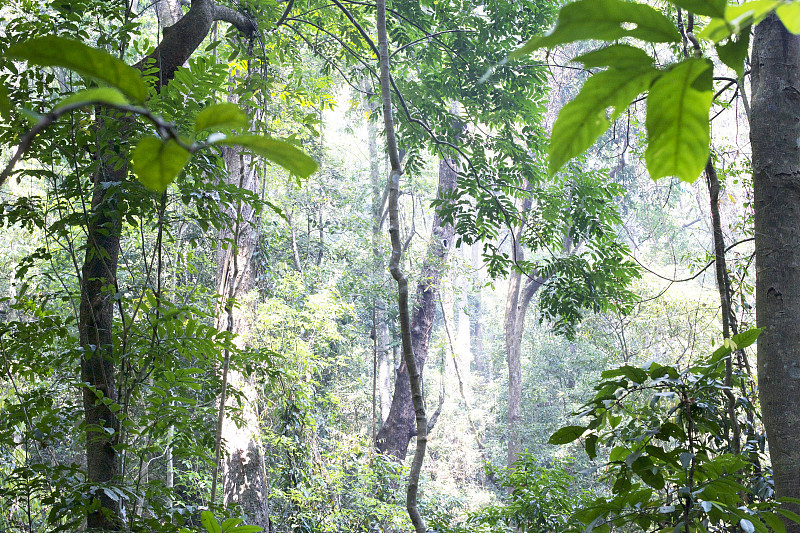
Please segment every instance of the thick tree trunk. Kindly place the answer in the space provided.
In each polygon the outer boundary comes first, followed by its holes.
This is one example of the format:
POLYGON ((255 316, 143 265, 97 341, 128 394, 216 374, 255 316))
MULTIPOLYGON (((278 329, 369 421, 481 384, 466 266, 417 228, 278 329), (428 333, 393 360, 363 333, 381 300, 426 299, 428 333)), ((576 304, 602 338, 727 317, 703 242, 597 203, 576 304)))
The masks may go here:
MULTIPOLYGON (((411 319, 411 333, 413 350, 418 370, 421 376, 426 359, 437 303, 437 290, 443 268, 453 240, 454 230, 450 225, 443 225, 437 213, 434 217, 430 242, 417 287, 411 319)), ((376 447, 383 453, 388 453, 401 460, 405 458, 411 438, 417 434, 408 373, 406 365, 402 363, 396 372, 394 392, 388 416, 377 437, 376 447)), ((439 167, 439 192, 436 197, 441 198, 441 193, 453 189, 456 183, 457 173, 452 160, 441 160, 439 167)))
MULTIPOLYGON (((225 443, 226 454, 222 461, 222 485, 223 503, 226 507, 236 503, 247 516, 247 524, 262 527, 264 531, 270 531, 269 514, 269 487, 262 449, 259 440, 260 429, 257 406, 248 401, 243 407, 241 418, 246 423, 239 428, 229 416, 224 416, 221 428, 221 436, 225 443)), ((235 308, 230 298, 240 299, 254 289, 255 281, 252 259, 257 246, 258 236, 258 219, 252 206, 240 202, 235 213, 231 213, 233 229, 220 235, 220 241, 230 239, 236 244, 218 252, 218 292, 228 298, 218 318, 218 327, 229 330, 238 335, 237 343, 241 348, 248 344, 248 336, 253 327, 250 320, 254 313, 246 304, 235 308)), ((252 158, 238 149, 225 148, 223 156, 228 173, 229 184, 257 193, 260 186, 252 158)), ((228 385, 242 391, 245 397, 254 401, 259 397, 253 384, 247 377, 232 369, 228 376, 228 385)))
MULTIPOLYGON (((83 356, 81 362, 81 381, 86 384, 83 394, 86 430, 87 478, 90 482, 105 483, 113 480, 119 474, 119 459, 114 449, 119 421, 106 403, 98 401, 100 397, 117 402, 113 356, 113 317, 116 288, 116 277, 120 246, 122 213, 118 207, 117 197, 121 192, 121 186, 107 186, 114 183, 124 183, 127 179, 127 154, 122 154, 123 164, 117 165, 108 154, 114 150, 108 150, 100 156, 105 163, 95 176, 91 212, 88 223, 86 255, 82 269, 79 333, 83 356)), ((170 81, 179 66, 192 54, 206 36, 214 20, 228 20, 250 35, 256 30, 250 21, 229 8, 216 5, 212 0, 195 0, 186 16, 164 33, 163 40, 152 54, 136 65, 140 68, 153 58, 159 68, 158 88, 170 81)), ((92 496, 97 497, 106 513, 99 510, 89 513, 86 524, 89 529, 111 531, 120 529, 118 500, 112 499, 102 490, 92 496)), ((106 124, 110 124, 112 118, 106 118, 106 124)))
MULTIPOLYGON (((757 341, 759 393, 772 463, 776 495, 780 497, 800 497, 800 326, 800 194, 800 36, 789 34, 775 15, 771 15, 755 28, 752 57, 751 134, 754 199, 754 218, 756 261, 756 304, 758 325, 765 329, 757 341)), ((787 531, 800 532, 800 525, 787 521, 787 531)), ((795 504, 787 506, 796 512, 800 510, 795 504)))

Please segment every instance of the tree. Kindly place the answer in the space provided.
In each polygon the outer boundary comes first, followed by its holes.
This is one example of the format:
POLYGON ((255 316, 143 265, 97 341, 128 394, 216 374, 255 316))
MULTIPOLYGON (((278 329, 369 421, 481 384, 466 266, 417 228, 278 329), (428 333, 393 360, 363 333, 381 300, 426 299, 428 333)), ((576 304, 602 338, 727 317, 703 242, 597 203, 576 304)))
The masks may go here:
MULTIPOLYGON (((798 83, 797 61, 800 50, 800 2, 750 2, 730 6, 723 0, 704 2, 672 0, 681 22, 680 32, 664 14, 642 4, 606 0, 575 2, 564 7, 552 35, 532 39, 520 52, 591 38, 606 40, 633 37, 649 42, 681 42, 692 49, 692 56, 659 70, 652 66, 652 59, 639 48, 617 44, 575 58, 587 68, 608 67, 588 80, 582 92, 562 110, 554 127, 551 151, 551 172, 586 149, 629 104, 640 93, 647 90, 647 165, 653 178, 675 176, 692 183, 709 163, 709 108, 713 100, 712 63, 701 57, 704 50, 699 38, 712 43, 720 60, 738 74, 734 85, 743 91, 744 63, 749 51, 751 27, 755 26, 751 63, 752 106, 749 111, 755 205, 754 230, 756 237, 756 311, 758 324, 765 329, 757 346, 759 389, 772 461, 776 496, 800 498, 800 449, 797 445, 800 425, 796 417, 796 338, 799 318, 791 306, 800 288, 796 264, 796 190, 793 177, 800 171, 797 147, 797 105, 792 88, 798 83), (694 34, 695 14, 711 18, 699 34, 694 34), (687 26, 682 26, 681 10, 688 9, 687 26), (603 19, 609 24, 600 27, 597 19, 603 19), (605 115, 608 108, 614 109, 609 118, 605 115)), ((800 524, 787 520, 787 530, 800 531, 800 524)))

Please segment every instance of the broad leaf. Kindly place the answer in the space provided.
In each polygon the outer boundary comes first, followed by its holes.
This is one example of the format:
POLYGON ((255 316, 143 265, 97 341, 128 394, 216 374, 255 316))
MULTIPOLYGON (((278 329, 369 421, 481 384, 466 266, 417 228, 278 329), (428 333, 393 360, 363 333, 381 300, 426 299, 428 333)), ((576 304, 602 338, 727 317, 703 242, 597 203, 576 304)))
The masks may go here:
POLYGON ((679 42, 681 37, 674 24, 659 11, 647 5, 619 0, 578 0, 563 7, 560 11, 555 29, 549 35, 533 38, 520 49, 511 54, 512 59, 541 48, 548 48, 576 41, 593 39, 610 41, 626 37, 632 37, 651 42, 679 42))
POLYGON ((240 525, 242 526, 237 526, 229 530, 229 533, 257 533, 263 531, 262 527, 251 525, 240 525))
POLYGON ((133 169, 139 181, 149 189, 159 192, 164 191, 184 167, 190 158, 190 152, 181 146, 173 138, 165 141, 155 137, 144 137, 139 141, 132 155, 133 169))
POLYGON ((208 533, 221 533, 221 528, 219 524, 213 515, 210 511, 201 511, 201 524, 208 533))
POLYGON ((250 120, 246 113, 241 110, 238 105, 231 103, 219 103, 207 107, 200 111, 196 117, 195 122, 195 133, 208 129, 231 129, 238 128, 247 129, 250 124, 250 120))
POLYGON ((217 144, 241 146, 282 166, 300 178, 306 178, 318 169, 318 164, 309 156, 295 146, 287 142, 256 135, 238 135, 217 140, 217 144))
POLYGON ((675 176, 684 181, 691 183, 696 180, 705 167, 709 153, 709 111, 712 99, 712 64, 705 60, 693 58, 678 64, 655 81, 648 94, 646 123, 648 135, 648 145, 645 155, 648 170, 654 180, 662 177, 675 176))
POLYGON ((680 7, 696 14, 720 18, 724 17, 727 0, 668 0, 672 3, 680 7))
POLYGON ((586 430, 586 428, 579 426, 565 426, 556 431, 548 440, 548 444, 558 445, 572 442, 580 437, 586 430))
POLYGON ((776 12, 777 15, 783 23, 787 30, 794 34, 800 34, 800 3, 796 2, 788 4, 783 4, 777 7, 776 12))
POLYGON ((740 33, 731 35, 725 44, 716 44, 715 48, 721 61, 736 72, 737 77, 741 77, 744 69, 744 62, 748 55, 751 32, 749 26, 740 33))
POLYGON ((92 103, 118 105, 129 105, 129 101, 121 91, 111 87, 104 87, 100 88, 93 88, 80 91, 69 96, 60 102, 55 108, 56 110, 63 107, 75 104, 87 104, 92 103))
POLYGON ((593 144, 596 140, 627 107, 636 96, 646 90, 658 71, 652 67, 628 70, 610 69, 596 74, 587 80, 578 96, 562 108, 554 124, 549 147, 550 153, 549 170, 552 175, 572 158, 581 154, 593 144))
POLYGON ((74 71, 81 75, 107 83, 119 89, 135 102, 144 102, 146 95, 146 87, 138 71, 103 51, 88 46, 80 42, 56 36, 46 36, 15 45, 8 49, 5 55, 11 59, 24 60, 30 63, 42 66, 63 67, 74 71))
POLYGON ((783 4, 778 0, 756 0, 740 5, 730 5, 726 7, 724 18, 713 18, 703 30, 699 33, 699 37, 718 43, 735 33, 741 33, 744 29, 757 24, 777 7, 783 4))
POLYGON ((652 65, 654 61, 648 54, 639 48, 625 44, 616 44, 575 57, 573 61, 580 62, 588 69, 602 67, 613 67, 619 69, 631 69, 644 68, 652 65))
POLYGON ((779 533, 786 533, 786 529, 782 519, 774 513, 770 512, 760 512, 760 517, 774 532, 779 533))
POLYGON ((0 84, 0 117, 10 122, 11 118, 10 112, 11 110, 11 103, 9 99, 7 91, 4 85, 0 84))

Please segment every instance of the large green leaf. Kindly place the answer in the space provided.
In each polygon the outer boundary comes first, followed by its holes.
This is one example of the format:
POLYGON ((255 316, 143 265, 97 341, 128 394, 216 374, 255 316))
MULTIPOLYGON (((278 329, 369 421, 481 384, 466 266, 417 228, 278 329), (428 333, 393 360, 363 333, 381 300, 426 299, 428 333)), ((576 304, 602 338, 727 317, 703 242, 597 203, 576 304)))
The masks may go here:
POLYGON ((129 101, 122 92, 112 87, 104 87, 100 88, 93 88, 79 91, 69 96, 57 104, 56 109, 62 108, 69 105, 78 104, 84 104, 95 103, 117 105, 129 105, 129 101))
POLYGON ((561 428, 551 435, 548 441, 549 444, 558 445, 572 442, 580 437, 586 430, 586 428, 579 426, 566 426, 561 428))
POLYGON ((4 85, 0 84, 0 117, 6 120, 10 121, 11 117, 10 113, 11 109, 11 103, 9 99, 7 91, 4 85))
POLYGON ((748 55, 751 33, 749 27, 737 34, 731 35, 727 41, 723 43, 714 45, 720 59, 723 63, 735 71, 738 77, 742 76, 744 69, 744 62, 748 55))
POLYGON ((548 48, 576 41, 593 39, 610 41, 626 37, 632 37, 651 42, 679 42, 681 37, 674 24, 659 11, 647 5, 619 0, 578 0, 563 7, 560 11, 555 29, 548 35, 533 38, 520 49, 511 54, 512 59, 541 48, 548 48))
POLYGON ((150 189, 159 192, 164 191, 184 167, 191 156, 190 152, 180 145, 172 138, 165 141, 155 137, 144 137, 139 141, 132 155, 133 169, 140 182, 150 189))
POLYGON ((794 34, 800 34, 800 1, 788 4, 783 4, 777 7, 776 12, 777 16, 780 18, 787 30, 794 34))
POLYGON ((47 36, 17 44, 7 50, 6 57, 42 66, 63 67, 74 71, 81 75, 109 84, 119 89, 135 102, 143 102, 146 97, 146 87, 138 71, 103 51, 88 46, 80 42, 56 36, 47 36))
POLYGON ((720 18, 724 17, 727 0, 668 0, 672 3, 680 7, 696 14, 720 18))
POLYGON ((240 135, 221 139, 215 142, 219 144, 241 146, 278 164, 285 168, 300 178, 306 178, 318 169, 318 165, 313 159, 298 148, 290 143, 263 136, 253 135, 240 135))
POLYGON ((648 145, 645 155, 647 166, 653 180, 663 177, 673 176, 690 183, 696 180, 704 168, 709 154, 709 110, 713 96, 712 89, 713 65, 706 60, 693 58, 676 65, 653 83, 647 98, 647 112, 646 123, 648 135, 648 145))
POLYGON ((221 528, 218 522, 210 511, 205 510, 201 512, 201 524, 208 533, 221 533, 221 528))
POLYGON ((601 134, 607 130, 611 121, 617 118, 637 95, 646 90, 658 71, 652 67, 634 69, 610 69, 598 73, 587 80, 578 96, 562 108, 554 124, 550 141, 549 170, 551 174, 556 172, 570 159, 579 155, 591 146, 601 134))
POLYGON ((654 62, 653 58, 639 48, 625 44, 615 44, 576 57, 572 61, 581 62, 588 69, 603 67, 612 67, 620 69, 633 69, 651 66, 654 62))
POLYGON ((249 128, 250 120, 246 113, 241 110, 238 105, 231 103, 219 103, 207 107, 199 112, 195 120, 195 132, 213 128, 218 129, 224 128, 229 129, 240 128, 245 129, 249 128))
POLYGON ((745 29, 757 24, 773 11, 777 7, 783 5, 779 0, 754 0, 740 5, 730 5, 726 7, 724 18, 713 18, 703 30, 699 33, 699 37, 718 43, 736 33, 740 33, 745 29))

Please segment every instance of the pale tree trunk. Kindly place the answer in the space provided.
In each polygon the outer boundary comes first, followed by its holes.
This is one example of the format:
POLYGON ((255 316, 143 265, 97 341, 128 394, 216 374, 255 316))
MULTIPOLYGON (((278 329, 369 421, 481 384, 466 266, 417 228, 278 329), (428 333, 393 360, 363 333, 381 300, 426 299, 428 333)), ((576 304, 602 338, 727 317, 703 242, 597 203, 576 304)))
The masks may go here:
POLYGON ((464 266, 470 265, 470 247, 463 246, 461 250, 462 261, 454 283, 455 292, 454 297, 454 313, 456 321, 456 327, 454 343, 455 352, 461 372, 461 378, 466 385, 468 391, 471 390, 472 379, 470 370, 473 356, 471 349, 471 326, 468 314, 468 295, 469 285, 464 266))
MULTIPOLYGON (((434 217, 429 246, 421 271, 414 301, 411 319, 411 338, 417 368, 421 376, 424 368, 436 310, 438 285, 453 240, 454 230, 451 225, 443 225, 440 217, 437 213, 434 217)), ((403 361, 396 372, 394 391, 388 416, 377 437, 376 447, 382 452, 390 454, 401 460, 405 458, 410 440, 417 434, 408 373, 406 365, 403 361)), ((441 160, 439 167, 439 186, 437 198, 442 198, 442 193, 454 189, 457 175, 453 160, 441 160)))
MULTIPOLYGON (((373 274, 375 278, 374 289, 378 294, 374 301, 374 332, 375 338, 374 371, 375 386, 380 415, 380 425, 387 419, 391 402, 391 371, 392 365, 389 346, 390 338, 387 309, 387 305, 382 296, 382 289, 386 268, 381 250, 382 241, 381 236, 388 189, 382 186, 377 142, 379 133, 373 121, 367 119, 367 136, 371 183, 372 187, 372 240, 373 274)), ((371 104, 365 100, 364 104, 367 111, 373 111, 377 108, 377 104, 371 104)), ((365 80, 365 90, 370 89, 365 80)))
MULTIPOLYGON (((220 409, 221 424, 219 429, 225 452, 222 461, 222 487, 223 503, 226 507, 234 504, 238 505, 247 516, 247 524, 261 527, 266 531, 270 531, 269 514, 269 488, 262 449, 259 442, 260 428, 257 407, 254 402, 259 396, 252 381, 237 371, 230 369, 227 376, 227 385, 242 392, 244 398, 253 401, 245 403, 241 416, 244 424, 239 428, 227 414, 232 405, 224 403, 225 391, 220 409)), ((220 241, 229 240, 233 242, 227 248, 218 252, 217 267, 217 289, 223 300, 218 319, 218 328, 227 330, 238 335, 236 343, 240 349, 248 344, 247 336, 252 329, 253 308, 245 302, 237 308, 233 307, 233 299, 242 300, 255 286, 252 258, 257 245, 259 220, 252 206, 239 202, 234 213, 230 213, 232 220, 232 230, 221 232, 220 241)), ((254 192, 259 192, 258 177, 251 158, 238 149, 224 148, 223 153, 229 184, 254 192)))
POLYGON ((480 242, 471 245, 471 262, 473 274, 472 284, 478 287, 473 296, 469 312, 471 345, 471 351, 475 362, 475 366, 477 374, 484 379, 489 380, 493 379, 493 367, 491 357, 484 353, 482 317, 483 308, 481 282, 480 284, 482 262, 480 242))
MULTIPOLYGON (((521 366, 521 346, 525 323, 525 316, 532 297, 542 284, 544 280, 538 276, 528 277, 513 269, 509 275, 504 323, 505 345, 508 369, 508 415, 507 419, 508 429, 508 455, 507 459, 508 467, 512 467, 517 460, 522 448, 520 428, 521 420, 522 375, 521 366)), ((524 223, 516 230, 513 244, 515 248, 513 258, 516 263, 524 260, 524 252, 519 240, 523 233, 524 223)), ((523 204, 522 211, 523 215, 531 209, 532 201, 528 197, 523 204)))
MULTIPOLYGON (((751 131, 754 201, 754 226, 756 258, 756 305, 758 325, 764 329, 757 344, 759 393, 772 463, 776 496, 800 498, 800 146, 800 37, 789 33, 775 15, 770 15, 756 27, 753 41, 751 85, 751 131)), ((800 532, 800 525, 787 521, 787 530, 793 533, 800 532)), ((792 504, 786 507, 800 513, 800 506, 792 504)))

